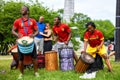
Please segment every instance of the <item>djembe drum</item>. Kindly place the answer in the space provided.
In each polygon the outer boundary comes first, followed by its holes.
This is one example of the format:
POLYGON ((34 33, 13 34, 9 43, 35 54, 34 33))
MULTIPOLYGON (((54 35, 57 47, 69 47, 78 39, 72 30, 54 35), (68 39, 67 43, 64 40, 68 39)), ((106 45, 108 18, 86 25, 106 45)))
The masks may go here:
POLYGON ((27 36, 26 36, 24 37, 23 37, 17 40, 18 44, 19 51, 24 55, 23 65, 24 63, 24 65, 31 64, 32 63, 32 59, 31 55, 28 55, 33 52, 34 46, 33 38, 31 38, 27 36))
POLYGON ((45 69, 51 71, 58 70, 58 61, 57 52, 55 51, 46 51, 45 54, 45 69))
POLYGON ((13 60, 11 64, 11 70, 12 68, 13 67, 15 66, 17 70, 18 66, 18 53, 17 46, 14 47, 13 45, 13 47, 10 52, 11 52, 12 56, 13 56, 13 60))
POLYGON ((77 72, 81 72, 81 73, 86 71, 90 64, 92 64, 94 61, 94 59, 90 54, 86 53, 82 53, 76 65, 75 66, 75 71, 77 72))
POLYGON ((63 47, 58 49, 59 55, 60 68, 62 71, 73 70, 74 68, 74 61, 73 54, 74 52, 72 47, 63 47))

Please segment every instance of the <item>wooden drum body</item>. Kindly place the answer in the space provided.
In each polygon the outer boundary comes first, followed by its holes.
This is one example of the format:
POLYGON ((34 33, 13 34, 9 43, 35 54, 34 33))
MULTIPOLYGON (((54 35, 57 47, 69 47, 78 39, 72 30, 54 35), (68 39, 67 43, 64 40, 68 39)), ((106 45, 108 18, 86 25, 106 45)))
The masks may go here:
POLYGON ((45 53, 45 69, 50 71, 57 70, 58 70, 58 61, 57 52, 55 51, 48 51, 46 52, 45 53))
MULTIPOLYGON (((24 59, 23 59, 23 63, 24 65, 32 64, 32 58, 31 55, 28 54, 26 55, 23 54, 23 57, 24 59)), ((18 50, 17 47, 14 48, 11 51, 13 57, 13 60, 15 60, 17 64, 18 64, 19 61, 19 59, 18 59, 18 50)), ((17 66, 18 66, 18 65, 17 66)))
POLYGON ((76 72, 80 72, 81 73, 86 71, 90 64, 92 64, 94 62, 94 58, 90 55, 87 53, 82 53, 76 65, 75 66, 75 70, 76 72))

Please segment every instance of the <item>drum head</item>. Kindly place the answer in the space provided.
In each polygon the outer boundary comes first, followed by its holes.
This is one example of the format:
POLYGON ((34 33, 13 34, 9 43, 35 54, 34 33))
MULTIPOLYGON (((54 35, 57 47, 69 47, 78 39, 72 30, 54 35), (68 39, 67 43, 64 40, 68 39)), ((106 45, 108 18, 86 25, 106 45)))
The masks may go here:
POLYGON ((94 59, 90 54, 86 53, 82 53, 80 57, 82 60, 84 62, 88 64, 92 64, 95 60, 94 59))
POLYGON ((33 42, 33 38, 32 38, 28 36, 25 36, 17 40, 18 44, 24 45, 28 45, 32 43, 33 42))

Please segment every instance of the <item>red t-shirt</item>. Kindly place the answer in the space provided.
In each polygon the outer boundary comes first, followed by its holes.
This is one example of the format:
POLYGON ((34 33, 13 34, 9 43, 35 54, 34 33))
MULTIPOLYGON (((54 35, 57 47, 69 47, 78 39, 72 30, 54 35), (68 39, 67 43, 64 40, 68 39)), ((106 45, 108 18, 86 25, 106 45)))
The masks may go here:
POLYGON ((91 31, 86 31, 84 35, 84 40, 89 42, 90 46, 93 47, 99 46, 101 43, 103 39, 104 41, 104 37, 102 33, 103 32, 98 31, 100 30, 95 30, 94 33, 89 32, 91 31))
POLYGON ((38 27, 37 26, 36 20, 29 18, 29 23, 28 20, 24 21, 24 27, 23 26, 22 18, 17 19, 14 22, 13 26, 14 28, 17 29, 19 34, 22 34, 23 36, 28 36, 33 33, 34 30, 37 30, 38 27), (24 30, 24 27, 26 27, 27 32, 24 30), (27 33, 27 34, 26 34, 27 33))
POLYGON ((71 31, 70 27, 68 25, 64 24, 60 24, 60 26, 53 26, 53 33, 57 35, 58 37, 58 41, 62 42, 67 41, 69 34, 71 31))

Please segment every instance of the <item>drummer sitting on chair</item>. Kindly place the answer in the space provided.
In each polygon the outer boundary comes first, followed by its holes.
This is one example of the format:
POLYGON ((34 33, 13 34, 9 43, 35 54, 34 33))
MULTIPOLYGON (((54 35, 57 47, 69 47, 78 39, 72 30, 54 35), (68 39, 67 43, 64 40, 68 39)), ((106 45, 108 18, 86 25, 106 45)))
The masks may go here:
POLYGON ((104 45, 104 37, 101 31, 95 29, 96 27, 94 23, 92 22, 88 22, 86 25, 87 29, 84 35, 84 52, 86 52, 93 56, 95 58, 96 57, 96 53, 97 53, 103 58, 104 58, 105 61, 109 71, 112 71, 112 68, 109 60, 107 54, 107 52, 104 45), (88 47, 87 45, 88 43, 88 47))
MULTIPOLYGON (((29 8, 26 6, 22 6, 21 11, 22 17, 18 19, 15 20, 14 23, 12 30, 12 33, 19 38, 26 36, 30 36, 32 38, 36 35, 38 34, 38 30, 37 25, 35 20, 31 18, 29 18, 29 8), (33 33, 34 29, 35 31, 33 35, 33 33), (17 32, 18 30, 18 34, 17 32)), ((36 49, 34 45, 33 52, 30 53, 31 56, 33 61, 34 67, 34 73, 36 77, 39 77, 39 74, 37 73, 38 69, 37 59, 36 56, 37 58, 36 49)), ((19 79, 21 79, 23 74, 23 53, 20 52, 18 47, 19 61, 19 68, 21 73, 18 78, 19 79)))

